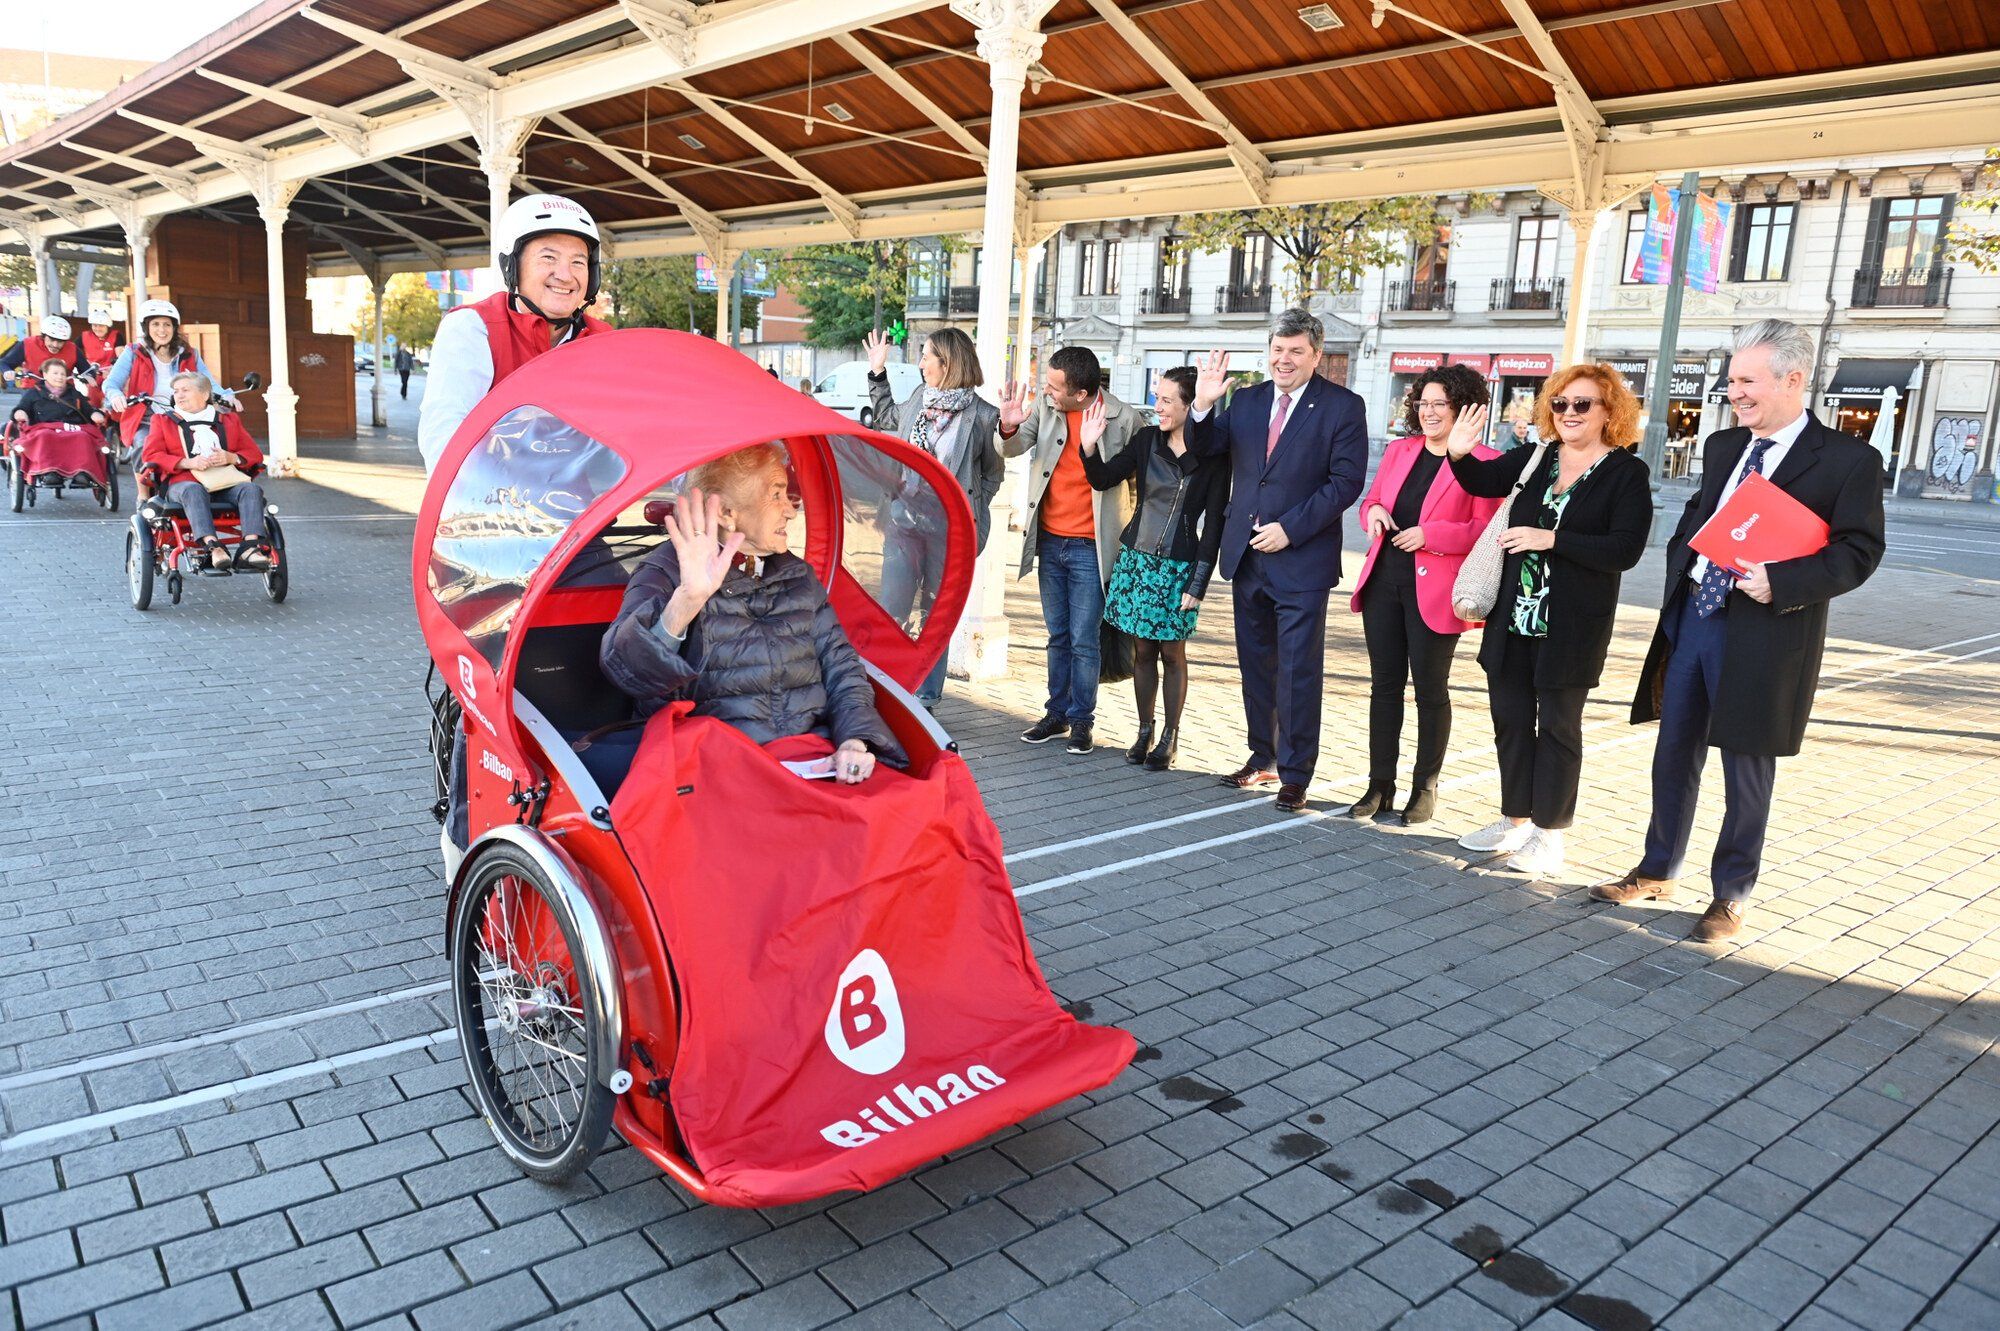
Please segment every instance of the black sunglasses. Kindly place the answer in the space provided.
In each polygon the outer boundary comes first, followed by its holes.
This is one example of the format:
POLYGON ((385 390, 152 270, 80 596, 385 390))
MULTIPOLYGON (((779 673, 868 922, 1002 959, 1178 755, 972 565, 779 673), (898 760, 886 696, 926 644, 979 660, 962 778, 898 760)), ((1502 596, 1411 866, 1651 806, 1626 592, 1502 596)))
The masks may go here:
POLYGON ((1557 415, 1578 414, 1586 414, 1599 403, 1601 399, 1582 397, 1573 398, 1565 397, 1557 397, 1550 400, 1550 406, 1553 414, 1557 415))

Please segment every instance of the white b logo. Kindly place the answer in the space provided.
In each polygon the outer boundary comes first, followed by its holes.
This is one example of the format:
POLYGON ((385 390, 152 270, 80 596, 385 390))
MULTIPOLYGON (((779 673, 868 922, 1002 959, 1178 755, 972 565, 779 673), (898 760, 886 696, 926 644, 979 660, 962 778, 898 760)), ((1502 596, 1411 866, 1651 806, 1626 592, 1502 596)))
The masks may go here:
POLYGON ((905 1053, 905 1028, 894 982, 884 959, 874 949, 864 949, 852 959, 840 976, 824 1030, 829 1050, 847 1067, 865 1075, 880 1075, 896 1068, 905 1053))
POLYGON ((464 695, 467 699, 472 699, 477 697, 474 679, 474 669, 472 661, 468 657, 461 655, 458 659, 458 672, 464 695))

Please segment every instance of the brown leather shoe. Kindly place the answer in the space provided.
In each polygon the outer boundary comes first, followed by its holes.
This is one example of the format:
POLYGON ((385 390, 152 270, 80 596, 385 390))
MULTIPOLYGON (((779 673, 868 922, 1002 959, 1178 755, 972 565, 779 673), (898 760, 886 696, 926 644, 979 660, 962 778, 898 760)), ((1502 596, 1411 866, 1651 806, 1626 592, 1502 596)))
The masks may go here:
POLYGON ((1279 811, 1292 812, 1304 811, 1307 804, 1306 788, 1304 784, 1287 782, 1282 784, 1275 799, 1275 806, 1279 811))
POLYGON ((1677 880, 1647 878, 1635 870, 1618 879, 1591 887, 1589 894, 1593 899, 1621 904, 1652 899, 1667 900, 1673 896, 1677 880))
POLYGON ((1232 773, 1219 777, 1220 783, 1238 789, 1246 789, 1261 786, 1279 784, 1278 774, 1272 770, 1258 767, 1248 762, 1243 767, 1232 773))
POLYGON ((1746 910, 1745 902, 1716 900, 1712 901, 1693 929, 1690 936, 1693 941, 1704 943, 1721 941, 1733 937, 1740 931, 1746 910))

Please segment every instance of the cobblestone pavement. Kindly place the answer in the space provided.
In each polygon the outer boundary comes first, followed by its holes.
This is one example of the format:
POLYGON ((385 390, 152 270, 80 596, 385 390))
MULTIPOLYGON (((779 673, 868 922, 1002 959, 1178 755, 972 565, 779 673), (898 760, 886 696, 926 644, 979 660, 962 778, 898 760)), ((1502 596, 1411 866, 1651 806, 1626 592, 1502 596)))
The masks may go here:
POLYGON ((696 1206, 626 1148, 561 1190, 517 1177, 470 1108, 443 1001, 442 898, 428 798, 421 660, 406 587, 414 470, 405 408, 389 441, 313 449, 312 481, 275 484, 296 562, 291 600, 272 607, 252 579, 196 581, 183 604, 138 615, 123 601, 120 525, 71 500, 0 520, 0 668, 14 685, 0 744, 0 1110, 0 1321, 162 1330, 240 1317, 249 1325, 788 1327, 1274 1327, 1801 1328, 2000 1328, 2000 581, 1894 565, 1842 605, 1808 752, 1781 764, 1769 870, 1745 934, 1730 946, 1689 945, 1687 909, 1589 904, 1583 887, 1634 863, 1652 735, 1623 724, 1658 577, 1657 556, 1631 578, 1607 682, 1591 705, 1582 817, 1560 880, 1529 882, 1462 854, 1450 838, 1491 818, 1496 795, 1481 689, 1469 648, 1454 677, 1460 719, 1437 830, 1400 834, 1330 816, 1360 786, 1366 679, 1356 617, 1334 616, 1320 804, 1303 819, 1221 789, 1208 774, 1241 761, 1225 596, 1205 612, 1180 772, 1148 776, 1119 760, 1133 724, 1128 691, 1106 689, 1099 752, 1080 759, 1014 739, 1041 699, 1033 583, 1010 590, 1015 670, 992 685, 952 684, 943 707, 1003 831, 1033 942, 1055 989, 1079 1014, 1134 1030, 1141 1059, 1113 1084, 872 1194, 756 1213, 696 1206))

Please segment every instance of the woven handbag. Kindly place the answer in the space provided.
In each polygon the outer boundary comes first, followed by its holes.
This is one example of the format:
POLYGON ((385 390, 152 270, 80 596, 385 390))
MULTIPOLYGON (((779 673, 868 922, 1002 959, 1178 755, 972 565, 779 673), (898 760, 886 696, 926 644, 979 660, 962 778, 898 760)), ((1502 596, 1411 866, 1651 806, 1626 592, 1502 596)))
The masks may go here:
POLYGON ((1509 525, 1512 505, 1530 477, 1538 473, 1548 447, 1545 441, 1536 445, 1534 454, 1466 557, 1454 583, 1452 598, 1453 613, 1465 621, 1480 622, 1488 617, 1497 601, 1504 569, 1505 555, 1499 544, 1501 535, 1509 525))

